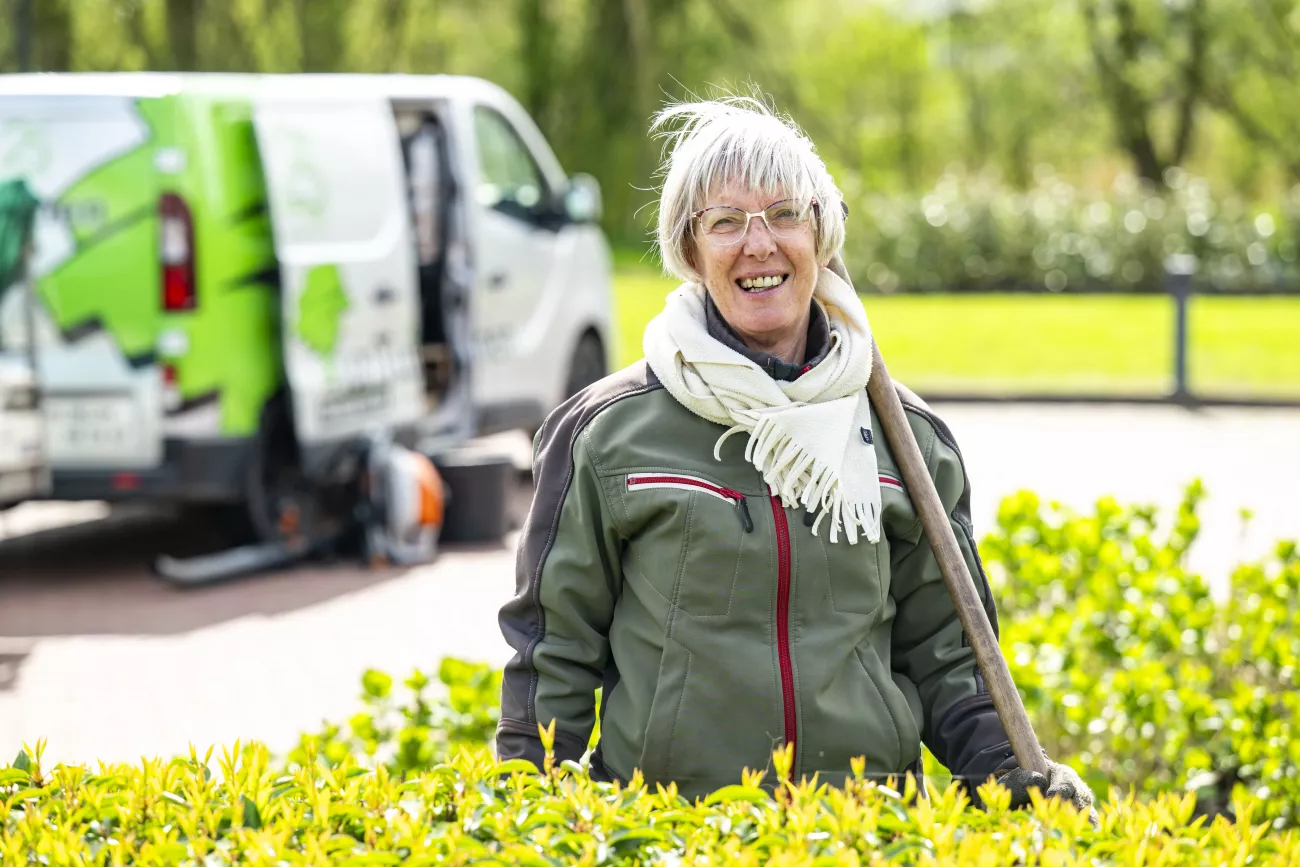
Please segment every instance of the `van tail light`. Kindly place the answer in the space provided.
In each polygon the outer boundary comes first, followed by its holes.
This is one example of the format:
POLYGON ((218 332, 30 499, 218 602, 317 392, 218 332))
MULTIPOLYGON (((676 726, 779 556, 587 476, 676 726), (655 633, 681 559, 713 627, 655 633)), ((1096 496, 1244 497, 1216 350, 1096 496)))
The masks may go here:
POLYGON ((181 406, 181 397, 177 379, 177 370, 173 364, 163 363, 161 367, 162 375, 162 399, 165 411, 174 412, 181 406))
POLYGON ((194 256, 194 235, 191 211, 183 198, 176 194, 168 193, 162 195, 159 201, 159 223, 160 227, 159 250, 161 270, 162 304, 163 310, 169 312, 192 310, 196 305, 194 256))

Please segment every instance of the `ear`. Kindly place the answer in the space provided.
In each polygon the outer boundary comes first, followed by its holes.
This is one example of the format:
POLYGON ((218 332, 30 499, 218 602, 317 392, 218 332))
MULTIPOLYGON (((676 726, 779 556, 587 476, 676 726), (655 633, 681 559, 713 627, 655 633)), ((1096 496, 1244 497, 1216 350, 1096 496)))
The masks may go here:
POLYGON ((697 252, 696 245, 692 236, 688 233, 683 249, 685 259, 690 268, 699 275, 700 271, 697 260, 697 252))

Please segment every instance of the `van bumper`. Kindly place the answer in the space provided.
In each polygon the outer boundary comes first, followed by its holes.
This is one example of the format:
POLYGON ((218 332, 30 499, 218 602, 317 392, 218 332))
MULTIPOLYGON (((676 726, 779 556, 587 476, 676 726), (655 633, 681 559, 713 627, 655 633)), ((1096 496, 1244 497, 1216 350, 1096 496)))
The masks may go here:
POLYGON ((243 498, 248 464, 255 449, 255 438, 249 437, 214 440, 168 439, 163 442, 163 460, 159 466, 148 468, 52 468, 51 473, 51 490, 48 500, 100 500, 113 502, 170 500, 180 502, 234 502, 243 498))

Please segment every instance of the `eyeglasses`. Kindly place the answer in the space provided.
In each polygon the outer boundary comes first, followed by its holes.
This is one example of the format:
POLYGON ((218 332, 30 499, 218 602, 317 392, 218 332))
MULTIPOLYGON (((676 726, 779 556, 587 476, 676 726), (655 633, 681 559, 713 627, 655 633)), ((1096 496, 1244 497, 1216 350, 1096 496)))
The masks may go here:
POLYGON ((731 206, 715 206, 695 212, 691 217, 698 220, 704 236, 711 242, 721 246, 730 246, 745 238, 751 217, 761 217, 769 232, 775 237, 786 239, 797 236, 809 225, 811 211, 811 205, 801 205, 793 200, 782 200, 760 211, 750 213, 731 206))

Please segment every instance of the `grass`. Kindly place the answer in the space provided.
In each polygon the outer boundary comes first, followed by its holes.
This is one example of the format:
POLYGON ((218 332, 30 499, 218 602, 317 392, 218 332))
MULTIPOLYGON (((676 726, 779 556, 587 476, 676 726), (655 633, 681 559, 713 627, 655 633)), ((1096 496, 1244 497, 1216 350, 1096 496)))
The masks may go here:
MULTIPOLYGON (((1041 295, 863 296, 868 316, 892 375, 919 392, 958 391, 970 393, 1045 392, 1159 395, 1172 389, 1174 314, 1172 300, 1162 297, 1041 295)), ((1300 297, 1244 298, 1194 298, 1189 309, 1188 385, 1198 396, 1300 398, 1300 297)), ((676 285, 651 266, 625 257, 616 266, 616 311, 619 322, 618 360, 621 366, 640 358, 644 324, 662 308, 663 298, 676 285)))
POLYGON ((1193 387, 1208 392, 1234 393, 1240 390, 1265 392, 1294 397, 1300 396, 1300 298, 1273 297, 1242 299, 1216 297, 1194 299, 1189 311, 1191 337, 1189 353, 1189 374, 1193 387))

